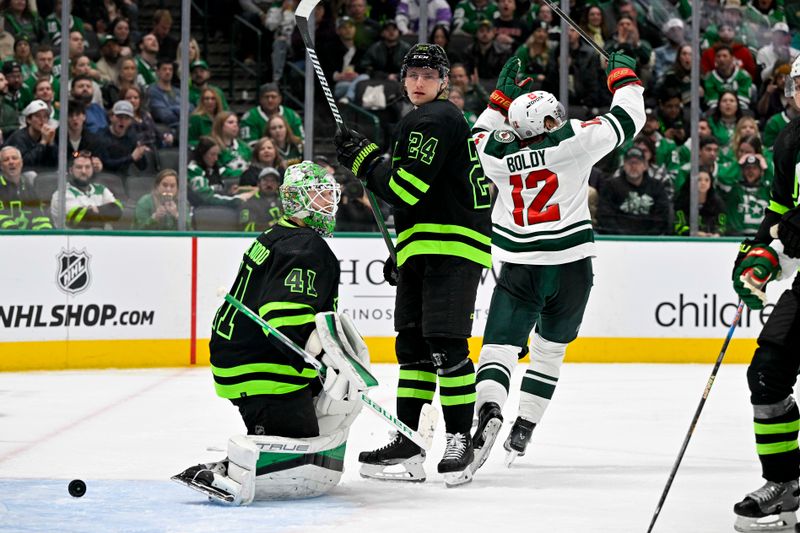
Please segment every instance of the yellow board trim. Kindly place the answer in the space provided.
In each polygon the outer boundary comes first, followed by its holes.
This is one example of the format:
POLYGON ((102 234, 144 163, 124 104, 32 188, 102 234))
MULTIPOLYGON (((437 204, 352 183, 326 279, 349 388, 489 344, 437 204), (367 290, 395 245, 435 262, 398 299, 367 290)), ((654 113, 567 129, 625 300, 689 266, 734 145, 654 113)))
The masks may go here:
MULTIPOLYGON (((69 369, 177 367, 190 366, 190 341, 186 339, 168 339, 164 340, 88 340, 0 343, 0 371, 58 370, 69 369)), ((622 338, 579 338, 568 346, 565 361, 576 363, 714 363, 722 344, 722 338, 704 339, 622 338)), ((373 363, 395 363, 395 339, 391 337, 365 337, 373 363)), ((756 339, 733 339, 724 358, 726 363, 749 364, 756 347, 756 339)), ((210 358, 208 344, 209 339, 198 339, 196 347, 196 366, 208 366, 210 358)), ((482 338, 471 338, 469 342, 471 358, 477 362, 482 342, 482 338)))

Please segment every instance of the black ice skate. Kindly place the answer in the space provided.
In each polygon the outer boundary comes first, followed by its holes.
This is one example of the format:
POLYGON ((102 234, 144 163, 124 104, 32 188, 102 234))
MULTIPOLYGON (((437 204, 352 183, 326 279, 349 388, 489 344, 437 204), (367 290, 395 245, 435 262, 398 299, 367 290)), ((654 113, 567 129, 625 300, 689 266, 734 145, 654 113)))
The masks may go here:
POLYGON ((532 432, 536 424, 518 416, 504 444, 504 448, 508 453, 505 460, 506 467, 510 467, 516 457, 525 455, 526 448, 530 440, 532 432))
POLYGON ((791 531, 797 520, 794 512, 800 507, 800 491, 797 480, 786 482, 777 482, 769 481, 760 488, 746 495, 743 500, 735 504, 734 508, 737 518, 734 528, 741 532, 770 531, 791 531))
POLYGON ((468 433, 446 433, 447 441, 445 451, 442 459, 438 465, 438 472, 444 475, 445 484, 448 486, 453 486, 465 483, 471 480, 471 474, 463 481, 462 476, 465 472, 469 472, 469 467, 474 458, 472 439, 468 433))
POLYGON ((227 460, 216 463, 200 464, 189 468, 178 474, 170 478, 175 481, 207 496, 211 499, 217 500, 226 503, 234 503, 236 498, 233 489, 220 481, 226 479, 227 467, 227 460))
POLYGON ((463 471, 459 479, 451 485, 463 484, 470 481, 476 472, 485 462, 488 457, 492 447, 502 426, 503 419, 500 406, 494 402, 486 402, 481 407, 478 414, 478 422, 472 438, 474 454, 473 460, 467 469, 463 471))
POLYGON ((399 433, 394 432, 392 440, 386 445, 373 451, 360 452, 358 459, 362 464, 360 471, 361 477, 383 480, 405 481, 420 482, 425 481, 426 477, 423 465, 426 456, 424 450, 399 433))

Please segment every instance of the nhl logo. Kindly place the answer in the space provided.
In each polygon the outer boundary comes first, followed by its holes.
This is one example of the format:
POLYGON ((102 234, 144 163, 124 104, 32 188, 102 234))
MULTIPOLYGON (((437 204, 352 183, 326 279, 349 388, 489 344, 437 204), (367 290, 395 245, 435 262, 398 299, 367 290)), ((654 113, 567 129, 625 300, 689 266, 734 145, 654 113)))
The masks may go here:
POLYGON ((62 250, 57 258, 58 264, 58 268, 56 280, 58 288, 68 294, 76 294, 87 289, 90 283, 89 261, 90 257, 86 251, 66 250, 62 250))

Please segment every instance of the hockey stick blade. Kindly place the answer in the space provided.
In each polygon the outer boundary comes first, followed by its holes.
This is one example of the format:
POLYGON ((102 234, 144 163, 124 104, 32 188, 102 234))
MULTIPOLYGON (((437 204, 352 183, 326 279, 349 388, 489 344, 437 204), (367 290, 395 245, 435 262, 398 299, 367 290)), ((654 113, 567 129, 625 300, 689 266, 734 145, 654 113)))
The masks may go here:
POLYGON ((412 429, 390 412, 374 401, 362 392, 360 396, 361 401, 385 421, 391 425, 401 434, 425 450, 431 449, 434 434, 438 419, 438 411, 429 404, 424 405, 420 415, 419 430, 416 431, 412 429))

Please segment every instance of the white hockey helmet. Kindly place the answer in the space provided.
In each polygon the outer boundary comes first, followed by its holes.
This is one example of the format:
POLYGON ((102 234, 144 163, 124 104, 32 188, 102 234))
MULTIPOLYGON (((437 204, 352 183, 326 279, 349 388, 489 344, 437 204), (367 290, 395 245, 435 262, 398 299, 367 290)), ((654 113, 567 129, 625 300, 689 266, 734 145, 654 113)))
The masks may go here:
POLYGON ((554 95, 545 91, 533 91, 533 92, 519 96, 509 105, 508 116, 509 124, 522 139, 530 138, 560 128, 566 121, 566 112, 564 108, 554 95), (545 120, 548 116, 558 122, 556 127, 548 130, 545 125, 545 120))
POLYGON ((786 77, 785 82, 785 88, 784 93, 787 98, 790 98, 794 96, 796 91, 796 86, 798 78, 800 78, 800 54, 793 62, 791 68, 789 76, 786 77))

